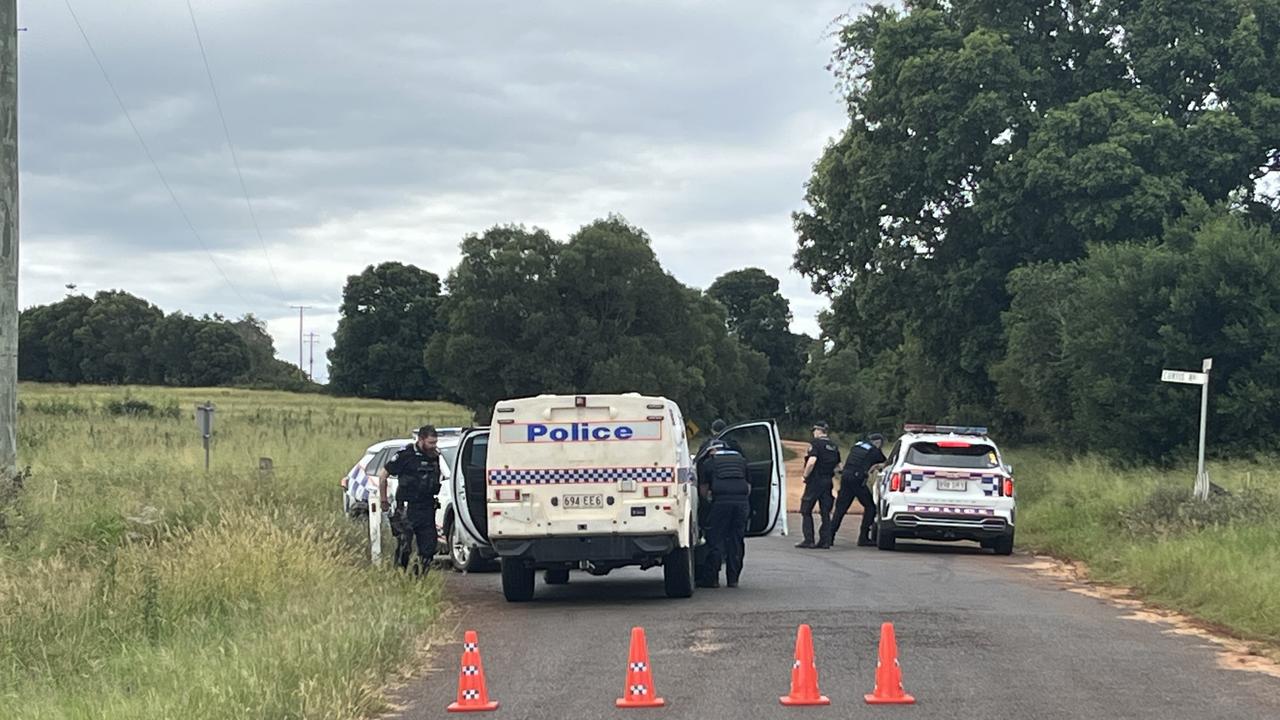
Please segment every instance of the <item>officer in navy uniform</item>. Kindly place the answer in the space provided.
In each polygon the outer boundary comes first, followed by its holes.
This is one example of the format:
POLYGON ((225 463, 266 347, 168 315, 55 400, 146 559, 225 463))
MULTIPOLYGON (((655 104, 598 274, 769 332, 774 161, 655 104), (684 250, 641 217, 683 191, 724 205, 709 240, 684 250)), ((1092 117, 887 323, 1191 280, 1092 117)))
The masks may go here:
POLYGON ((827 545, 831 543, 855 497, 863 507, 863 516, 857 545, 862 546, 874 545, 874 539, 871 535, 877 511, 872 494, 866 483, 868 476, 872 470, 887 460, 881 449, 885 441, 884 436, 878 433, 873 433, 852 446, 841 476, 841 482, 830 533, 826 538, 827 545))
POLYGON ((801 502, 803 541, 796 545, 797 548, 830 548, 830 517, 833 501, 834 472, 841 459, 839 448, 828 436, 828 425, 824 422, 817 422, 813 427, 813 438, 807 455, 803 474, 805 487, 801 502), (814 541, 814 526, 812 514, 815 503, 820 507, 821 523, 817 545, 814 541))
POLYGON ((435 519, 437 495, 441 488, 442 474, 442 460, 438 448, 438 433, 433 425, 425 425, 418 431, 416 441, 400 449, 379 472, 379 495, 382 508, 387 506, 387 478, 394 474, 398 479, 395 508, 390 508, 390 522, 397 530, 396 564, 403 569, 408 568, 416 544, 419 563, 414 569, 415 574, 426 574, 436 550, 438 540, 435 519))
POLYGON ((699 487, 703 498, 711 501, 710 519, 706 537, 709 549, 703 574, 698 580, 698 587, 719 588, 719 574, 722 560, 725 566, 727 585, 731 588, 737 587, 742 570, 745 552, 745 536, 748 523, 750 485, 746 458, 737 450, 720 440, 715 440, 708 447, 708 459, 700 466, 699 487))

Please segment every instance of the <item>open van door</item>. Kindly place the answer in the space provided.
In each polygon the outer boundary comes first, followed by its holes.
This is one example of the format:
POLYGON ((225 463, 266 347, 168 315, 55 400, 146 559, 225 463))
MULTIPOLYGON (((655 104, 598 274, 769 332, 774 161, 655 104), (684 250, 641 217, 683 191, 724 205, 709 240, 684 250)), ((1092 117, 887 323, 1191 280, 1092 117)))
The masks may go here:
POLYGON ((462 540, 474 547, 489 547, 488 531, 487 482, 486 476, 489 433, 488 427, 465 430, 459 446, 450 480, 453 495, 454 521, 462 536, 462 540))
POLYGON ((741 451, 747 460, 751 487, 747 536, 787 535, 785 470, 780 433, 774 420, 757 420, 731 425, 716 437, 741 451))

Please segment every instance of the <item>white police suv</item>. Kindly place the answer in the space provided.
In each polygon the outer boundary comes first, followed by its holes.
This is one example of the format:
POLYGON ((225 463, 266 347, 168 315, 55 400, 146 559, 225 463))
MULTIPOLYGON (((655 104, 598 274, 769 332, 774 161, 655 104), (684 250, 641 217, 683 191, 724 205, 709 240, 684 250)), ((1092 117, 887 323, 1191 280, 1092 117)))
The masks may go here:
POLYGON ((885 468, 872 487, 878 510, 876 523, 877 545, 881 550, 893 550, 898 539, 913 538, 941 541, 971 540, 1001 555, 1011 555, 1014 541, 1016 502, 1012 472, 984 427, 971 427, 906 424, 903 434, 886 455, 885 468))

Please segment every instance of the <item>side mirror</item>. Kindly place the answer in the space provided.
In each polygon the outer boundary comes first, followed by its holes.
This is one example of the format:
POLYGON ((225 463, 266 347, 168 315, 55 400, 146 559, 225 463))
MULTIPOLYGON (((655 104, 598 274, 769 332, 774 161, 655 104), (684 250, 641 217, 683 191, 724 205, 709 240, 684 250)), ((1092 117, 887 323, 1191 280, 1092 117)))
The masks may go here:
POLYGON ((1006 474, 1012 476, 1014 473, 1014 467, 1010 464, 1006 464, 1005 467, 1006 474))

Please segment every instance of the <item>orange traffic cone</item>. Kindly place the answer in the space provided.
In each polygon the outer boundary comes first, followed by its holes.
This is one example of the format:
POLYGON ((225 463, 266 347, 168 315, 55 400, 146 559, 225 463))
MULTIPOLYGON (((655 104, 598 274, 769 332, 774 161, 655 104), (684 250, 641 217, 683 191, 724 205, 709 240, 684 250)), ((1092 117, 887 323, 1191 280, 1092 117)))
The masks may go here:
POLYGON ((820 694, 810 626, 805 624, 798 627, 795 651, 795 659, 792 671, 790 695, 779 698, 782 704, 788 706, 829 705, 831 699, 820 694))
POLYGON ((892 623, 886 622, 882 626, 874 693, 863 696, 868 704, 915 704, 915 698, 905 692, 902 683, 902 675, 898 657, 894 628, 892 623))
POLYGON ((634 627, 632 631, 626 685, 624 696, 616 701, 616 707, 623 708, 660 707, 665 705, 665 701, 657 695, 654 687, 651 668, 649 661, 645 631, 640 627, 634 627))
POLYGON ((500 704, 496 701, 490 701, 488 697, 484 672, 478 644, 476 631, 466 631, 464 638, 464 646, 461 663, 457 701, 446 708, 450 712, 468 712, 496 710, 500 704))

